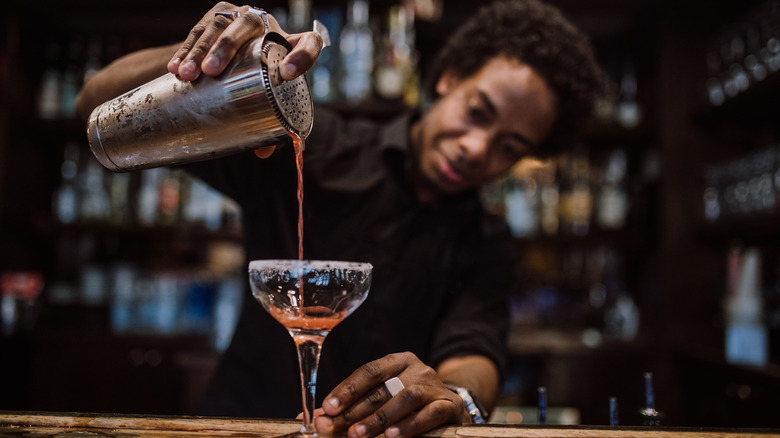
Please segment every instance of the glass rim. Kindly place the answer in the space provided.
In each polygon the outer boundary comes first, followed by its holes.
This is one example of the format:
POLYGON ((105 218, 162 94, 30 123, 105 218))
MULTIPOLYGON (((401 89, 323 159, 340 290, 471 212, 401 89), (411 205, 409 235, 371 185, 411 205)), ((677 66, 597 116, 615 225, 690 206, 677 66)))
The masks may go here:
POLYGON ((249 271, 256 271, 264 268, 287 269, 311 269, 315 270, 322 269, 346 269, 366 271, 371 271, 373 267, 370 263, 366 262, 343 261, 333 260, 316 260, 282 259, 262 259, 258 260, 254 260, 249 263, 249 271))

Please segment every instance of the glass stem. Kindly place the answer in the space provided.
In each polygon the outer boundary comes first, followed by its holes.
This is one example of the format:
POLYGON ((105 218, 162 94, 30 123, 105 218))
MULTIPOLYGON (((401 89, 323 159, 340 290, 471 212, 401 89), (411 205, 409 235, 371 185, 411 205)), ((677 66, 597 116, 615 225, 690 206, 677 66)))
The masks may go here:
POLYGON ((301 342, 296 341, 301 378, 303 405, 303 426, 301 430, 304 433, 315 433, 316 431, 312 421, 315 407, 315 397, 318 367, 322 345, 324 337, 313 340, 309 339, 301 342))

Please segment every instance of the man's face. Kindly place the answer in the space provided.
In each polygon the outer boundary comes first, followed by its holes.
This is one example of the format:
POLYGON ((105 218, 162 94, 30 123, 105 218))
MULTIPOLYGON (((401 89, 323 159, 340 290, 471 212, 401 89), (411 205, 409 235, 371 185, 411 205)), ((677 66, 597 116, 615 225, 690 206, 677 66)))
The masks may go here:
POLYGON ((495 180, 522 158, 530 154, 550 133, 557 115, 556 96, 545 80, 527 65, 512 59, 497 57, 490 61, 474 75, 466 78, 457 78, 445 72, 435 87, 441 97, 412 129, 412 143, 417 159, 415 186, 419 198, 423 201, 461 192, 495 180))

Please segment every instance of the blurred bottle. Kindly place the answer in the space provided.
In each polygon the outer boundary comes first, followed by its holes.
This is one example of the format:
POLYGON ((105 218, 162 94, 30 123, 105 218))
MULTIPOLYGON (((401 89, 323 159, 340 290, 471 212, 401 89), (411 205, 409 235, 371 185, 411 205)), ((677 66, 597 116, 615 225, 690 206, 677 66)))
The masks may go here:
POLYGON ((547 410, 548 406, 547 395, 547 391, 546 387, 542 386, 537 388, 538 398, 537 423, 541 425, 547 425, 547 410))
POLYGON ((741 29, 735 29, 730 39, 730 43, 732 55, 732 62, 728 67, 728 74, 736 89, 736 93, 740 93, 745 91, 751 86, 750 78, 743 65, 745 57, 745 41, 741 29))
POLYGON ((704 218, 709 221, 717 221, 721 215, 721 201, 720 197, 721 179, 721 169, 717 166, 711 166, 705 170, 704 180, 705 178, 705 186, 702 198, 704 210, 704 218))
POLYGON ((528 177, 524 178, 515 178, 509 191, 505 197, 505 217, 511 232, 514 237, 528 237, 536 234, 539 226, 538 213, 538 191, 536 182, 533 178, 528 177))
POLYGON ((140 174, 141 178, 141 184, 137 196, 137 219, 140 224, 150 226, 156 223, 158 207, 158 184, 162 170, 162 168, 143 169, 140 174))
POLYGON ((414 9, 410 6, 395 5, 390 8, 387 21, 387 32, 383 38, 382 50, 378 58, 375 75, 377 92, 380 97, 387 99, 403 99, 406 104, 412 106, 417 104, 419 97, 418 83, 416 71, 416 55, 414 36, 414 9))
POLYGON ((341 32, 339 45, 341 61, 341 93, 346 101, 356 103, 367 99, 371 96, 372 88, 372 73, 374 61, 374 47, 373 34, 369 24, 369 5, 367 0, 351 0, 348 8, 346 24, 341 32))
POLYGON ((110 277, 110 322, 112 330, 116 333, 131 333, 136 322, 135 309, 136 294, 135 296, 136 279, 140 273, 132 265, 125 263, 119 263, 112 267, 110 277))
POLYGON ((596 210, 596 221, 600 228, 605 229, 621 229, 625 224, 628 213, 629 205, 626 183, 627 165, 627 157, 625 151, 621 149, 615 149, 611 151, 604 173, 604 178, 600 188, 598 199, 598 207, 596 210))
POLYGON ((108 219, 110 210, 109 196, 106 187, 104 176, 104 168, 94 159, 90 158, 87 162, 85 168, 79 177, 80 218, 85 221, 100 221, 108 219))
POLYGON ((644 372, 645 394, 645 407, 639 411, 642 419, 642 425, 654 427, 662 425, 663 413, 656 408, 654 392, 653 373, 649 372, 644 372))
POLYGON ((307 31, 311 29, 311 0, 290 0, 288 5, 289 11, 289 15, 287 18, 287 26, 286 30, 291 33, 298 33, 307 31))
POLYGON ((158 185, 158 217, 156 222, 160 225, 165 226, 171 226, 177 224, 180 219, 182 194, 181 180, 181 176, 182 171, 178 169, 163 168, 158 185))
POLYGON ((61 181, 60 185, 56 191, 54 201, 54 211, 58 222, 64 224, 74 223, 78 218, 78 199, 77 180, 78 174, 80 149, 77 143, 73 142, 69 142, 65 147, 63 157, 63 161, 61 167, 61 181))
POLYGON ((563 167, 565 185, 565 190, 562 194, 562 219, 571 233, 577 235, 586 235, 589 231, 593 208, 593 198, 590 180, 590 166, 586 147, 577 147, 568 155, 563 167))
POLYGON ((41 273, 36 271, 2 271, 0 275, 0 322, 2 326, 2 335, 9 336, 19 332, 29 332, 33 330, 40 310, 40 297, 43 286, 43 277, 41 273))
POLYGON ((762 48, 761 41, 761 34, 757 18, 753 16, 747 19, 745 33, 746 55, 744 59, 743 64, 750 76, 751 82, 758 82, 764 80, 768 74, 766 66, 760 61, 759 54, 762 48))
POLYGON ((633 65, 627 65, 624 71, 620 82, 621 98, 616 107, 616 118, 621 125, 626 128, 633 128, 639 125, 643 117, 642 110, 637 100, 638 87, 636 71, 633 65))
POLYGON ((771 286, 767 288, 767 292, 765 300, 765 310, 767 326, 769 333, 769 358, 771 363, 776 363, 780 358, 780 259, 775 263, 774 276, 771 286))
POLYGON ((609 397, 609 426, 619 426, 619 413, 617 397, 609 397))
POLYGON ((780 201, 780 145, 774 147, 775 151, 774 170, 772 177, 774 183, 775 191, 775 198, 778 204, 780 201))
POLYGON ((553 161, 546 164, 540 173, 540 222, 542 231, 547 235, 554 235, 558 233, 560 220, 559 217, 559 203, 560 199, 559 184, 556 173, 557 167, 553 161))
POLYGON ((116 225, 123 225, 128 223, 131 217, 130 192, 131 173, 120 173, 118 172, 109 174, 109 186, 110 214, 109 216, 110 222, 116 225))
POLYGON ((605 328, 605 336, 610 339, 629 341, 633 340, 638 335, 640 319, 639 310, 631 296, 623 291, 616 299, 614 304, 607 309, 604 316, 605 328))
POLYGON ((236 327, 242 304, 242 277, 235 275, 224 277, 218 286, 216 302, 214 306, 213 331, 214 347, 220 352, 224 351, 229 345, 236 327))
POLYGON ((331 47, 325 47, 321 52, 315 64, 311 70, 311 88, 312 98, 318 102, 330 102, 334 100, 338 97, 338 89, 337 76, 335 73, 338 69, 339 61, 337 48, 339 44, 339 35, 343 22, 340 10, 334 7, 328 7, 317 10, 315 14, 318 20, 323 23, 328 30, 331 41, 331 47))
POLYGON ((54 119, 58 117, 60 113, 61 103, 60 99, 62 83, 62 78, 59 64, 61 61, 61 47, 58 43, 52 42, 47 45, 44 52, 44 61, 46 64, 38 94, 37 107, 38 116, 43 119, 54 119))
POLYGON ((756 248, 747 248, 741 254, 739 249, 733 249, 729 254, 731 267, 729 283, 731 287, 727 294, 725 302, 726 326, 726 360, 730 363, 760 366, 766 365, 768 361, 768 332, 764 319, 764 314, 762 292, 762 257, 760 251, 756 248))
POLYGON ((779 6, 774 2, 767 2, 768 10, 764 11, 760 14, 760 20, 759 25, 763 46, 759 53, 762 61, 767 67, 771 73, 780 70, 780 32, 778 28, 777 10, 779 6))
POLYGON ((155 276, 154 308, 155 312, 153 319, 150 321, 152 330, 157 333, 171 335, 180 331, 181 329, 179 322, 180 303, 183 298, 179 278, 174 273, 162 272, 155 276))
POLYGON ((86 263, 82 268, 80 272, 79 285, 79 296, 82 304, 93 306, 99 306, 105 304, 109 298, 109 274, 105 266, 94 263, 86 263))
POLYGON ((182 298, 181 316, 180 323, 183 330, 192 333, 201 333, 206 334, 212 332, 214 325, 214 313, 218 290, 218 283, 212 279, 207 278, 190 282, 184 286, 182 298))
POLYGON ((719 106, 723 104, 725 100, 725 92, 720 78, 721 72, 721 59, 719 51, 716 49, 712 49, 707 53, 706 58, 707 71, 708 77, 706 81, 707 94, 710 102, 713 106, 719 106))
POLYGON ((729 66, 733 64, 735 58, 732 44, 730 38, 724 37, 719 44, 719 49, 721 65, 720 75, 724 93, 727 98, 735 97, 739 92, 739 88, 734 78, 729 71, 729 66))
POLYGON ((238 233, 242 233, 241 209, 239 204, 234 200, 228 197, 221 196, 222 215, 223 217, 223 228, 227 231, 238 233))
POLYGON ((86 48, 86 59, 83 70, 83 82, 85 83, 96 73, 102 68, 103 45, 102 40, 98 37, 93 37, 89 42, 86 48))
POLYGON ((63 72, 59 100, 60 98, 60 112, 59 116, 67 119, 76 117, 76 98, 82 84, 83 78, 83 68, 85 64, 84 42, 78 37, 71 37, 68 43, 67 57, 63 72))
POLYGON ((208 230, 218 230, 222 225, 222 211, 223 195, 209 186, 201 180, 197 178, 192 178, 189 184, 189 188, 183 209, 184 220, 188 223, 196 224, 205 226, 208 230))
POLYGON ((67 66, 62 78, 60 101, 60 116, 63 118, 76 118, 76 98, 81 85, 81 75, 79 69, 74 65, 72 64, 67 66))

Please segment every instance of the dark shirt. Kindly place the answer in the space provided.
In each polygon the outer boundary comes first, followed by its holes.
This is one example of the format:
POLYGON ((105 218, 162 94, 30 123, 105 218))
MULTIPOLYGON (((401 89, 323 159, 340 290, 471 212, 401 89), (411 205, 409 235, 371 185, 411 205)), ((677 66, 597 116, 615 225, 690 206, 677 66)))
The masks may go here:
MULTIPOLYGON (((506 297, 513 270, 511 239, 503 222, 484 214, 475 191, 424 204, 417 203, 409 183, 410 154, 409 127, 414 115, 410 113, 389 123, 343 119, 332 112, 317 108, 314 129, 307 140, 304 155, 304 257, 308 259, 361 261, 373 263, 373 282, 366 301, 326 337, 321 358, 317 389, 318 407, 326 394, 361 365, 394 352, 411 351, 433 368, 446 358, 470 354, 485 354, 503 370, 508 316, 506 297)), ((284 418, 294 417, 302 411, 298 365, 293 342, 284 328, 271 318, 248 292, 234 337, 204 398, 200 414, 284 418)), ((242 205, 247 259, 297 258, 297 180, 293 147, 282 147, 265 160, 248 153, 188 166, 189 170, 242 205)))

